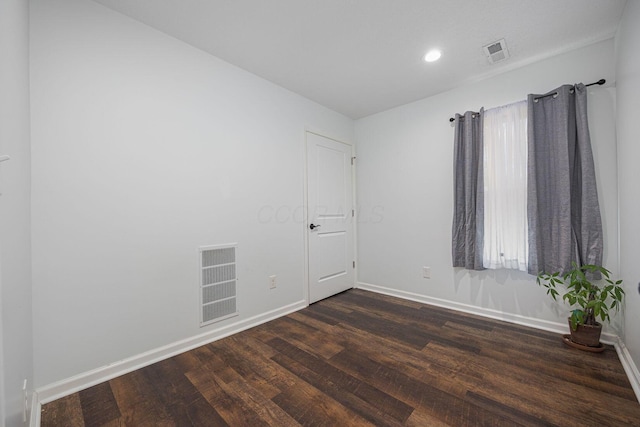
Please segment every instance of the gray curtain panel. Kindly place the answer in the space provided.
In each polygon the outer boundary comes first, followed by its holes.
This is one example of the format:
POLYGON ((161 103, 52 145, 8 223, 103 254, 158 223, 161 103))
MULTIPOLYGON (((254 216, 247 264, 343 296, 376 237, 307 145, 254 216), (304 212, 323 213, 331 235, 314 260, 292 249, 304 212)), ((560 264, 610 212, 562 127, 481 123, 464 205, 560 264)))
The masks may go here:
POLYGON ((596 186, 594 165, 587 119, 587 97, 585 85, 581 84, 575 86, 565 85, 545 95, 528 95, 528 185, 529 273, 535 275, 542 271, 549 273, 569 271, 574 261, 579 265, 602 263, 603 239, 601 219, 596 186))
POLYGON ((456 114, 455 118, 454 155, 454 214, 452 230, 452 258, 454 267, 462 267, 472 270, 484 270, 482 261, 483 249, 484 205, 483 160, 483 108, 479 113, 468 111, 464 115, 456 114))

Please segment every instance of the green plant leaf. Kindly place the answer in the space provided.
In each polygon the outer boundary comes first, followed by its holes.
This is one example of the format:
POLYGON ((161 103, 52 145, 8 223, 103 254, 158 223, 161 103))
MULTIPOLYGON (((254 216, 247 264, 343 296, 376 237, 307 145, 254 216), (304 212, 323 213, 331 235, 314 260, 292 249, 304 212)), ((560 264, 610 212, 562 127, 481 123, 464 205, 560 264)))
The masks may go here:
POLYGON ((571 324, 571 327, 573 331, 576 331, 577 329, 577 323, 578 323, 575 317, 575 316, 572 315, 570 320, 571 324))
POLYGON ((622 296, 623 292, 621 288, 617 287, 619 288, 615 288, 615 298, 619 301, 623 300, 622 299, 622 296))
POLYGON ((611 272, 604 267, 592 264, 580 266, 572 262, 573 269, 563 273, 559 272, 548 273, 540 272, 536 279, 538 285, 546 287, 546 293, 556 301, 562 294, 562 300, 571 307, 578 307, 571 310, 570 323, 574 329, 585 321, 591 324, 595 319, 610 320, 609 309, 621 310, 624 291, 620 285, 623 280, 612 281, 611 272), (599 272, 603 275, 602 279, 592 283, 587 277, 599 272), (566 289, 566 293, 561 293, 556 289, 561 285, 566 289))
POLYGON ((572 311, 571 318, 571 326, 574 331, 577 330, 577 326, 578 324, 582 324, 584 321, 584 312, 581 310, 577 309, 572 311))

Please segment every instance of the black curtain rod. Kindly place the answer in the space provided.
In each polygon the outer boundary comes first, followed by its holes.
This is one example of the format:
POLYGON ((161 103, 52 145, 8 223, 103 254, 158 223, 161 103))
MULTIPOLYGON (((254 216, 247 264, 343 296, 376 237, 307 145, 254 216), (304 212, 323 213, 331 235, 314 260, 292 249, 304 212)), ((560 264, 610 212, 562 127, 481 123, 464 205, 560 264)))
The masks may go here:
MULTIPOLYGON (((606 83, 606 81, 605 79, 601 79, 596 82, 590 83, 585 85, 585 87, 587 87, 595 85, 602 85, 606 83)), ((552 96, 556 94, 556 92, 534 98, 536 99, 540 99, 545 97, 552 96)), ((450 122, 454 122, 456 120, 453 117, 449 119, 450 122)))
MULTIPOLYGON (((545 95, 539 96, 534 98, 534 101, 545 98, 551 96, 556 96, 557 94, 557 92, 553 92, 545 95)), ((601 79, 596 82, 590 83, 591 84, 586 84, 585 87, 591 86, 594 85, 603 85, 606 81, 605 79, 601 79)))

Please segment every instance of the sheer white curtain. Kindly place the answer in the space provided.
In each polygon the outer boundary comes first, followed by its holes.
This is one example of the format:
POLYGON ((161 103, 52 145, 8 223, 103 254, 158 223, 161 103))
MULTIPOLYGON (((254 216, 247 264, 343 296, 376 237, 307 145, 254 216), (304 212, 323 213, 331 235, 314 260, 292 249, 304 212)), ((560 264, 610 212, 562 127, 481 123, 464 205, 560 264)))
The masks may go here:
POLYGON ((490 269, 506 268, 527 271, 528 255, 527 190, 527 102, 524 101, 485 111, 483 131, 484 137, 484 233, 483 266, 490 269))

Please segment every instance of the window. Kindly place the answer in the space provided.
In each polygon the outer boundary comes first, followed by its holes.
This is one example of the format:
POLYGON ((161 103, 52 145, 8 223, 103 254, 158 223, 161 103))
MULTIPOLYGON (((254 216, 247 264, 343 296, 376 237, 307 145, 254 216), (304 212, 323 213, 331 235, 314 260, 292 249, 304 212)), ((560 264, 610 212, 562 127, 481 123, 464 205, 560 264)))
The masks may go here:
POLYGON ((483 248, 483 267, 491 269, 507 268, 527 271, 528 255, 527 190, 527 101, 517 103, 485 111, 483 131, 484 143, 483 163, 484 191, 484 225, 483 248))

